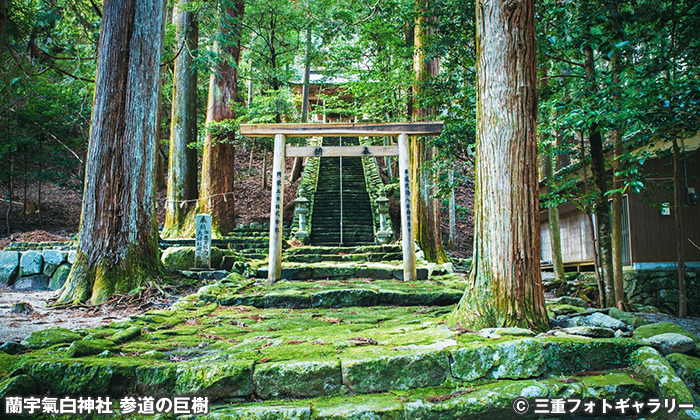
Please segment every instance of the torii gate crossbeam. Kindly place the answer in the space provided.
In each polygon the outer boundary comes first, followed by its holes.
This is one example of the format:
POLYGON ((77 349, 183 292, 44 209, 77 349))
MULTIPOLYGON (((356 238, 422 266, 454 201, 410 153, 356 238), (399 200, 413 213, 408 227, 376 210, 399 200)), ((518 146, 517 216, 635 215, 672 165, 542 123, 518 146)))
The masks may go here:
POLYGON ((423 136, 441 134, 442 122, 422 123, 374 123, 348 124, 344 123, 328 124, 280 124, 240 125, 241 134, 245 137, 274 137, 274 149, 270 225, 268 282, 274 282, 281 279, 281 258, 283 227, 284 175, 285 167, 284 163, 285 157, 321 157, 354 156, 367 157, 398 156, 400 185, 403 267, 403 279, 407 281, 416 280, 415 233, 412 221, 411 196, 411 180, 409 166, 409 148, 408 135, 423 136), (353 137, 358 136, 398 136, 398 146, 345 146, 323 147, 291 147, 286 145, 286 136, 294 137, 331 136, 353 137))

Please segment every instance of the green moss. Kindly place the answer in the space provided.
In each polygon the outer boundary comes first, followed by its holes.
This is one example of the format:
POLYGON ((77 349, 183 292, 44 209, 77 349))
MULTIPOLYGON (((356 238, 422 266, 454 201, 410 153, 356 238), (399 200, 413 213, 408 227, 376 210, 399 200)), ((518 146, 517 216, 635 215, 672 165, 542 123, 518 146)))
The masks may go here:
POLYGON ((121 344, 140 336, 142 331, 140 327, 133 326, 122 330, 120 330, 110 337, 112 341, 117 344, 121 344))
POLYGON ((133 382, 136 367, 145 363, 141 360, 127 357, 102 359, 90 357, 80 359, 50 360, 30 360, 25 363, 24 368, 37 382, 41 386, 47 387, 53 394, 88 395, 122 395, 127 392, 133 382))
POLYGON ((545 355, 547 365, 552 373, 571 373, 587 371, 598 371, 628 366, 631 354, 640 346, 635 340, 623 338, 601 339, 592 339, 568 337, 549 337, 542 340, 546 350, 545 355))
POLYGON ((112 352, 116 349, 116 345, 113 341, 104 339, 94 339, 90 340, 77 340, 73 342, 67 350, 68 357, 74 358, 88 356, 97 355, 106 351, 112 352))
POLYGON ((681 402, 693 402, 692 396, 682 379, 677 376, 676 373, 667 360, 656 350, 650 347, 641 347, 632 354, 631 361, 633 368, 640 373, 651 377, 657 385, 660 398, 674 398, 681 402))
POLYGON ((533 339, 523 339, 496 343, 476 343, 451 350, 452 360, 451 370, 454 377, 462 380, 471 381, 482 378, 492 378, 499 379, 503 378, 518 379, 537 377, 545 373, 546 363, 544 348, 541 342, 533 339))
POLYGON ((57 344, 70 343, 76 340, 81 340, 81 335, 67 329, 59 327, 53 327, 42 330, 32 332, 29 336, 25 338, 22 342, 24 346, 30 349, 37 349, 49 347, 57 344))
POLYGON ((443 351, 389 351, 382 349, 356 349, 356 351, 350 350, 341 355, 343 383, 351 390, 358 393, 369 393, 380 392, 392 389, 406 389, 440 385, 445 381, 449 372, 448 354, 443 351))
POLYGON ((619 320, 631 325, 635 328, 637 328, 650 323, 646 319, 636 316, 632 314, 613 307, 609 309, 608 315, 619 320))
POLYGON ((30 396, 37 395, 40 390, 36 383, 31 376, 22 374, 20 375, 5 379, 4 381, 0 381, 0 400, 7 396, 30 396))
POLYGON ((700 392, 700 359, 698 358, 678 353, 673 353, 665 357, 670 364, 691 389, 696 392, 700 392))
POLYGON ((700 343, 700 339, 679 325, 671 322, 660 322, 641 326, 635 329, 632 336, 637 339, 645 339, 657 335, 667 333, 675 333, 683 335, 693 339, 693 340, 700 343))
POLYGON ((278 363, 265 363, 256 365, 253 376, 256 394, 263 399, 282 398, 304 398, 331 395, 339 392, 342 388, 341 368, 339 361, 293 361, 278 363))
POLYGON ((313 405, 313 418, 320 420, 353 420, 370 419, 393 420, 401 420, 405 419, 404 414, 403 404, 400 398, 391 394, 376 394, 372 395, 361 395, 350 397, 333 397, 322 399, 314 400, 313 405))

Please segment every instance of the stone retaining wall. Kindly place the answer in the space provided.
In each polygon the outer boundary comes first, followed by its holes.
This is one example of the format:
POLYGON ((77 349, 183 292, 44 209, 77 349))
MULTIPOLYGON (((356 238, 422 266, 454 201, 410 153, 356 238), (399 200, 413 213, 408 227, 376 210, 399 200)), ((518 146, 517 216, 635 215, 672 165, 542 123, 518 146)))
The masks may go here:
MULTIPOLYGON (((677 270, 632 270, 624 272, 624 286, 625 292, 630 302, 638 306, 652 306, 665 313, 672 314, 678 314, 678 289, 677 270)), ((700 317, 700 305, 692 304, 700 299, 700 270, 694 269, 688 269, 686 273, 688 310, 688 316, 700 317)), ((579 280, 595 282, 594 274, 589 273, 579 275, 579 280)))
POLYGON ((61 249, 44 249, 42 250, 28 250, 24 251, 12 250, 0 251, 0 287, 10 287, 15 290, 56 290, 63 286, 76 257, 76 250, 69 251, 61 249))

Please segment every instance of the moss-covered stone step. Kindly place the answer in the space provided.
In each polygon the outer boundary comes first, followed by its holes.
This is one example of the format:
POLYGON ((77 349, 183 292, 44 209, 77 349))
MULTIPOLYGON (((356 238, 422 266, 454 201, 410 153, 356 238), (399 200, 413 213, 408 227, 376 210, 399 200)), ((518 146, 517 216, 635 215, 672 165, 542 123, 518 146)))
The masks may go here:
POLYGON ((379 280, 372 282, 357 280, 337 280, 318 282, 282 281, 272 284, 263 282, 255 284, 246 283, 247 287, 237 287, 236 283, 224 283, 203 287, 199 293, 199 298, 204 301, 215 302, 225 306, 245 305, 260 308, 311 308, 322 307, 333 308, 359 306, 364 307, 382 305, 409 306, 421 305, 428 306, 439 306, 456 304, 463 294, 465 280, 459 276, 446 276, 436 281, 405 282, 396 280, 379 280))
POLYGON ((357 247, 335 247, 313 246, 296 247, 290 248, 285 251, 285 255, 291 255, 312 254, 316 255, 325 254, 347 254, 386 253, 401 253, 401 247, 398 245, 367 245, 369 246, 357 247))
POLYGON ((335 261, 372 262, 378 262, 391 261, 393 262, 402 261, 402 253, 398 252, 396 253, 375 253, 353 254, 309 254, 287 255, 283 255, 283 261, 292 262, 316 263, 321 262, 335 261))
POLYGON ((384 419, 440 420, 500 418, 539 418, 530 412, 525 416, 516 416, 512 408, 513 401, 520 396, 532 401, 536 398, 592 398, 614 400, 625 398, 640 400, 654 396, 653 389, 639 378, 627 372, 610 372, 605 374, 582 377, 574 380, 551 379, 541 380, 503 380, 471 386, 455 385, 376 394, 317 398, 299 401, 274 401, 259 403, 243 403, 213 406, 210 415, 197 417, 204 418, 234 420, 316 419, 331 420, 384 419))
MULTIPOLYGON (((207 395, 212 401, 240 397, 260 399, 303 398, 349 394, 360 394, 412 389, 461 383, 476 385, 491 380, 544 378, 583 371, 598 371, 627 366, 629 355, 637 346, 632 339, 591 340, 551 338, 517 338, 487 339, 474 334, 461 334, 429 321, 415 326, 404 315, 403 322, 385 321, 379 329, 367 324, 382 318, 376 314, 362 315, 350 311, 338 314, 347 317, 359 316, 359 324, 345 324, 338 318, 323 317, 316 320, 307 310, 290 320, 284 317, 290 311, 269 311, 238 317, 232 311, 223 311, 203 325, 182 324, 176 327, 148 332, 113 349, 113 345, 98 356, 71 357, 67 345, 58 345, 16 356, 0 356, 0 364, 5 370, 0 377, 9 378, 22 374, 29 376, 36 385, 30 394, 49 392, 55 395, 108 395, 116 397, 129 394, 150 395, 207 395), (237 321, 222 323, 221 316, 231 317, 237 321), (564 351, 576 348, 575 357, 564 351), (290 327, 279 331, 274 327, 283 325, 290 327)), ((398 316, 402 311, 395 309, 391 312, 398 316)), ((253 311, 242 311, 240 316, 253 311)))
MULTIPOLYGON (((403 265, 399 262, 366 263, 348 262, 303 263, 302 263, 283 262, 281 277, 286 280, 310 280, 366 278, 371 279, 402 279, 403 275, 403 265)), ((417 267, 417 280, 427 280, 430 274, 427 267, 417 267)), ((268 267, 259 267, 256 273, 257 278, 268 278, 268 267)))

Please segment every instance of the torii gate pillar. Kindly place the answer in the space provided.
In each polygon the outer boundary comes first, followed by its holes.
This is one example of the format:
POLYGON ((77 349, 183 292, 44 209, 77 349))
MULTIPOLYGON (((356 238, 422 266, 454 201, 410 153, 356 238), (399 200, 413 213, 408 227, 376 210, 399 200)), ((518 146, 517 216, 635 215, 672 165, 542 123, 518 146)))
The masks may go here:
POLYGON ((398 147, 399 151, 398 160, 399 167, 400 199, 400 208, 402 232, 403 274, 403 281, 412 281, 417 279, 414 230, 413 225, 412 209, 411 184, 409 162, 409 152, 408 135, 403 133, 398 136, 398 147))
POLYGON ((271 209, 270 214, 269 254, 268 282, 274 282, 281 279, 281 256, 282 246, 283 224, 284 181, 285 161, 285 135, 281 134, 276 134, 274 142, 274 153, 272 173, 271 209))

